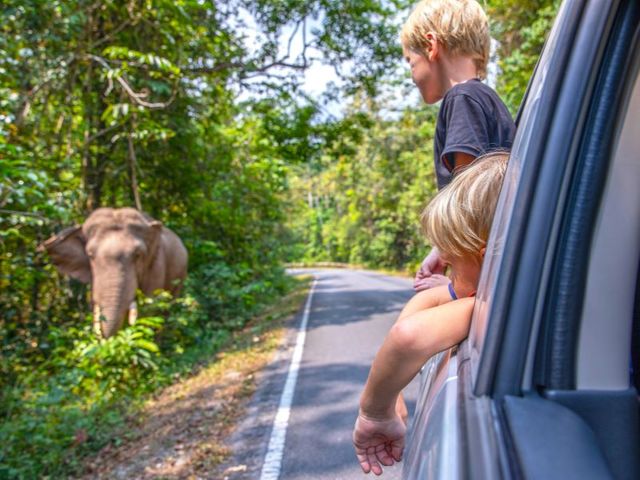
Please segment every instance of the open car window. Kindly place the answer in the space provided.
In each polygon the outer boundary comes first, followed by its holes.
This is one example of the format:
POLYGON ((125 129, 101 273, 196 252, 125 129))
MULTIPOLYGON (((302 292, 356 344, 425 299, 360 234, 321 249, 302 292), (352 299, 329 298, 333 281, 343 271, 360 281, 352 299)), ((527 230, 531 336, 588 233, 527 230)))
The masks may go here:
POLYGON ((522 217, 515 209, 514 198, 517 194, 525 152, 530 150, 532 140, 536 139, 534 133, 538 131, 542 118, 540 107, 544 103, 549 104, 549 88, 544 86, 548 80, 550 68, 564 62, 565 52, 558 48, 558 43, 571 34, 571 25, 575 12, 569 11, 566 1, 561 6, 552 30, 546 42, 534 75, 530 82, 521 111, 518 128, 496 213, 485 257, 477 295, 477 299, 469 337, 470 354, 475 378, 479 357, 483 349, 487 329, 488 317, 495 291, 497 274, 504 259, 502 254, 507 235, 512 221, 522 221, 522 217))

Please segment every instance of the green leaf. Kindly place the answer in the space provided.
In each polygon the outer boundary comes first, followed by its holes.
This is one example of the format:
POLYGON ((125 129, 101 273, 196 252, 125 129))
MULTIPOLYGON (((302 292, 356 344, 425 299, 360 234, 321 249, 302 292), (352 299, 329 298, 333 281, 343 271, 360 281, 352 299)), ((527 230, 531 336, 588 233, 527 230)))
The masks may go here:
POLYGON ((144 339, 138 339, 135 341, 135 345, 149 352, 154 353, 159 353, 159 349, 157 345, 151 341, 144 339))

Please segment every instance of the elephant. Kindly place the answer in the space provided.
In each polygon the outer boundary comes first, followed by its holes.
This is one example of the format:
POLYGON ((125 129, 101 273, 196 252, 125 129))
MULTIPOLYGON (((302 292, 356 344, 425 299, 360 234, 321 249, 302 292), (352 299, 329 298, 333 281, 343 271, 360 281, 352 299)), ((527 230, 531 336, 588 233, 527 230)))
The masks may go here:
POLYGON ((45 241, 37 248, 41 251, 46 250, 58 271, 86 283, 91 283, 95 333, 106 338, 112 337, 122 326, 125 316, 129 315, 129 322, 133 323, 137 314, 135 303, 136 290, 140 289, 146 296, 158 289, 165 289, 177 295, 187 274, 188 255, 185 246, 176 234, 149 216, 133 208, 99 208, 92 212, 82 225, 67 228, 45 241))

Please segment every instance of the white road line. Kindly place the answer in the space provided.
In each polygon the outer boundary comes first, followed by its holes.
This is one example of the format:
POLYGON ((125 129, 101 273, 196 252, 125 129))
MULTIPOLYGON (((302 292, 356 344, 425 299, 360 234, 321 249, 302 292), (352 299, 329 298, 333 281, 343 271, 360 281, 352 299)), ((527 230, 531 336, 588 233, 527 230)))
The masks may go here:
POLYGON ((314 280, 308 296, 298 333, 296 343, 283 392, 280 401, 269 443, 267 452, 261 473, 260 480, 278 480, 281 469, 285 443, 287 427, 304 346, 309 315, 312 298, 317 281, 318 280, 314 280))

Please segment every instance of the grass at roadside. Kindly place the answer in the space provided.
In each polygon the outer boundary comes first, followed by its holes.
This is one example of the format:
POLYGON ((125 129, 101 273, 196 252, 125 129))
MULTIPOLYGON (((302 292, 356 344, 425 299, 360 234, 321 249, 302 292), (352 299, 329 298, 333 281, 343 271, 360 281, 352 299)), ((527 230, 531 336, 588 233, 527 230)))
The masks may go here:
POLYGON ((143 405, 136 414, 138 422, 135 434, 117 448, 107 447, 85 463, 85 478, 121 478, 136 477, 145 472, 159 478, 218 478, 213 472, 231 454, 225 442, 245 408, 246 402, 256 389, 256 374, 269 362, 285 335, 285 321, 293 316, 302 306, 308 293, 310 277, 300 279, 292 292, 251 320, 243 329, 233 333, 217 354, 201 364, 189 377, 166 388, 143 405), (118 470, 120 465, 127 465, 127 471, 118 470))
POLYGON ((285 321, 302 307, 308 292, 310 277, 300 279, 292 292, 254 318, 241 330, 234 333, 216 355, 204 363, 189 377, 165 389, 143 406, 137 414, 140 419, 135 434, 130 436, 127 442, 116 449, 108 448, 100 452, 86 462, 86 478, 112 478, 118 465, 126 464, 130 466, 126 476, 136 476, 144 471, 158 477, 185 478, 211 477, 214 469, 230 455, 224 441, 244 411, 246 401, 256 389, 256 374, 265 367, 281 344, 285 333, 285 321))

